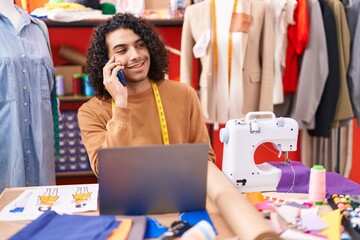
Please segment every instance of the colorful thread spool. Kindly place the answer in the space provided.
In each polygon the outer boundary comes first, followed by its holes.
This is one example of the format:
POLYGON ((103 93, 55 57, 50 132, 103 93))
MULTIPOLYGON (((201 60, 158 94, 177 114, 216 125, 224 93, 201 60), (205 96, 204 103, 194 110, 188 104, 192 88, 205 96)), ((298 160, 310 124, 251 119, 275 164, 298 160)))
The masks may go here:
POLYGON ((202 220, 196 224, 182 235, 181 240, 211 240, 215 239, 216 234, 213 228, 210 224, 210 223, 204 220, 202 220))
POLYGON ((78 96, 82 95, 82 78, 81 74, 74 74, 72 79, 73 81, 73 94, 76 96, 78 96))
POLYGON ((90 85, 89 80, 89 76, 86 74, 82 74, 83 91, 84 95, 87 96, 92 96, 94 95, 94 91, 92 86, 90 85))
POLYGON ((57 75, 55 79, 56 81, 56 92, 57 96, 64 96, 65 94, 64 78, 63 75, 57 75))
POLYGON ((315 202, 317 206, 318 205, 321 205, 325 199, 326 189, 326 172, 323 166, 321 165, 314 165, 311 169, 310 173, 309 192, 309 200, 315 202))

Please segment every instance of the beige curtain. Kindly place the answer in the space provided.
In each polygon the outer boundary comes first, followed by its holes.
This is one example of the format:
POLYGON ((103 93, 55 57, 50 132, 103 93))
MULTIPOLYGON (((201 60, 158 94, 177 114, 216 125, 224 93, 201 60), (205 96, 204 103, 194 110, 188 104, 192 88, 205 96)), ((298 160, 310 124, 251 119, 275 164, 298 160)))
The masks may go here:
POLYGON ((339 128, 333 128, 331 134, 329 138, 316 137, 312 137, 308 134, 306 130, 301 130, 300 136, 301 140, 300 149, 301 147, 301 159, 303 164, 309 167, 311 167, 316 164, 323 165, 327 170, 332 172, 337 170, 337 162, 339 157, 339 173, 345 177, 348 177, 350 173, 352 162, 352 143, 353 125, 353 121, 350 121, 348 126, 343 126, 339 128))

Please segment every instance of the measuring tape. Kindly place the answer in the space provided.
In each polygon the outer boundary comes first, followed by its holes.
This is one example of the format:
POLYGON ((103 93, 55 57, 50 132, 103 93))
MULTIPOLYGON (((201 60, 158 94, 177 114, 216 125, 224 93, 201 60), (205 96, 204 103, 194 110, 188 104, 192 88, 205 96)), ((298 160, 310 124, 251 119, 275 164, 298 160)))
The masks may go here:
POLYGON ((169 139, 167 127, 166 120, 162 103, 158 88, 157 89, 157 85, 155 82, 151 81, 152 87, 154 94, 155 100, 157 107, 160 124, 161 127, 162 137, 164 145, 169 145, 169 139))
MULTIPOLYGON (((212 22, 213 36, 213 46, 214 66, 214 76, 217 77, 218 67, 218 45, 217 32, 216 15, 216 11, 215 0, 212 0, 211 3, 212 22)), ((233 51, 232 47, 233 43, 232 38, 232 34, 233 33, 229 32, 228 45, 228 77, 229 87, 230 85, 231 72, 232 62, 232 51, 233 51)), ((238 4, 238 0, 234 0, 233 8, 232 13, 236 13, 237 6, 238 4)))

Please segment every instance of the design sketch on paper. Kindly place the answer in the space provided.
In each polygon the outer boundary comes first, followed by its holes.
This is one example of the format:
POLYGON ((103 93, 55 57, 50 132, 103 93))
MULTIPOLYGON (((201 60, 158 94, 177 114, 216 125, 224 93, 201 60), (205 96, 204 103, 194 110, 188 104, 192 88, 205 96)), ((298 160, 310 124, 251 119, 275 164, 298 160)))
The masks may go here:
POLYGON ((32 194, 32 192, 28 192, 24 194, 26 195, 25 196, 20 198, 21 199, 16 199, 17 201, 16 200, 14 204, 11 208, 9 212, 14 213, 22 213, 24 210, 25 206, 28 201, 28 200, 32 194))
POLYGON ((58 190, 58 188, 46 188, 46 189, 43 195, 39 195, 38 209, 39 211, 44 212, 50 210, 51 210, 54 205, 54 204, 58 204, 57 200, 59 199, 58 190))
POLYGON ((80 186, 82 187, 77 187, 76 193, 72 194, 73 198, 72 203, 76 205, 74 206, 77 208, 81 208, 87 205, 87 202, 92 199, 91 198, 92 192, 89 192, 88 187, 86 186, 84 187, 80 186))
POLYGON ((43 213, 50 210, 62 214, 69 214, 92 211, 97 211, 98 207, 97 201, 98 199, 98 184, 82 184, 78 185, 50 186, 46 186, 28 189, 23 192, 15 199, 4 207, 0 212, 0 221, 21 220, 33 220, 40 216, 43 213))

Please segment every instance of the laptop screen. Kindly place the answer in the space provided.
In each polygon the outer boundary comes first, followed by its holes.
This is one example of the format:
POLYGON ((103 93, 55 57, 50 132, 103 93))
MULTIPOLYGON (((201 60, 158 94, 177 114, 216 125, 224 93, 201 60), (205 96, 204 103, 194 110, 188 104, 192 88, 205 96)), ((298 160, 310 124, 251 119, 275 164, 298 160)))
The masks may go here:
POLYGON ((208 155, 208 144, 180 144, 178 145, 161 145, 134 147, 125 147, 100 149, 98 153, 99 181, 99 206, 100 214, 134 215, 155 214, 177 212, 197 211, 205 209, 208 155))

